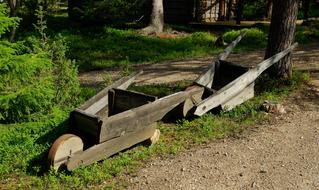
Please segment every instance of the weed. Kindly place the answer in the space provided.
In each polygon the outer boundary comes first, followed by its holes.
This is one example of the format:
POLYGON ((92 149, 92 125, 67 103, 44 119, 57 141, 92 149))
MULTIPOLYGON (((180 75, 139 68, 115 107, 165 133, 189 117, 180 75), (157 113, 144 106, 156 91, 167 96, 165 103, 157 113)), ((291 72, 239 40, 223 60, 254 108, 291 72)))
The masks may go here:
POLYGON ((105 75, 104 73, 102 77, 103 81, 103 86, 106 87, 112 84, 113 82, 112 76, 108 73, 105 73, 105 75))

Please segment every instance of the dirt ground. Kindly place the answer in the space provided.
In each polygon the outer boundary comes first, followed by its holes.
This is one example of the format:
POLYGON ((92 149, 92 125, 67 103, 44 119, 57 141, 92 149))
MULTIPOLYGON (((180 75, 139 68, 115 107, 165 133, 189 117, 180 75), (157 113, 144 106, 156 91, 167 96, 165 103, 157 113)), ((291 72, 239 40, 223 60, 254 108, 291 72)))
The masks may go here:
MULTIPOLYGON (((319 44, 300 46, 294 53, 295 68, 309 71, 312 78, 308 85, 302 90, 291 95, 283 104, 288 114, 274 116, 274 120, 258 126, 252 126, 239 138, 231 138, 194 148, 169 159, 164 160, 156 159, 145 166, 132 176, 124 176, 128 184, 128 189, 214 189, 319 189, 319 44)), ((173 82, 184 79, 193 80, 211 62, 212 58, 201 58, 198 59, 159 63, 155 65, 142 66, 145 72, 138 80, 142 83, 150 83, 173 82)), ((263 51, 255 51, 246 53, 234 54, 227 60, 253 65, 261 61, 263 57, 263 51)), ((83 82, 90 83, 89 76, 93 73, 86 73, 81 76, 83 82)), ((92 80, 98 79, 98 74, 92 80)))

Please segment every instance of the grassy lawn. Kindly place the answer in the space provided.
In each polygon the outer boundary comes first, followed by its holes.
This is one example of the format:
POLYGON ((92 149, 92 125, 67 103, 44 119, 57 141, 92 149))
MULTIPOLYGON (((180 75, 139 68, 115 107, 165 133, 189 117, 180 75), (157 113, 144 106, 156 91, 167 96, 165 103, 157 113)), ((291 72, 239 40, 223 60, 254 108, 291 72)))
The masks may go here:
MULTIPOLYGON (((153 36, 142 36, 135 30, 122 30, 105 27, 99 29, 95 32, 88 32, 85 30, 73 30, 61 31, 61 33, 66 39, 69 45, 68 57, 76 62, 80 71, 84 71, 113 68, 125 65, 129 65, 149 63, 153 63, 166 60, 172 60, 208 56, 215 55, 221 52, 225 48, 215 46, 214 43, 218 36, 210 32, 198 32, 190 33, 186 36, 174 38, 161 38, 153 36)), ((263 25, 258 28, 226 31, 223 35, 225 40, 228 44, 233 40, 243 31, 247 32, 247 36, 239 44, 235 51, 247 51, 256 49, 265 48, 267 43, 267 33, 268 27, 263 25)), ((319 30, 315 28, 303 26, 299 26, 296 33, 296 41, 302 43, 309 43, 315 40, 319 40, 319 30)))
MULTIPOLYGON (((262 83, 259 79, 256 85, 256 97, 230 112, 221 113, 216 115, 211 114, 207 114, 202 117, 189 120, 182 120, 175 123, 159 123, 158 127, 161 131, 161 137, 159 142, 150 148, 140 145, 98 163, 70 172, 64 171, 57 173, 47 167, 46 159, 48 151, 51 145, 56 138, 66 131, 68 111, 55 110, 52 114, 45 117, 38 122, 34 122, 6 125, 0 125, 0 189, 14 189, 18 188, 25 189, 68 189, 72 188, 77 189, 87 188, 114 187, 112 180, 115 176, 121 175, 123 172, 129 173, 134 171, 153 157, 158 156, 164 158, 194 146, 210 142, 215 139, 223 138, 240 134, 244 130, 267 118, 264 113, 258 109, 264 100, 274 100, 279 101, 286 97, 291 91, 301 86, 307 79, 309 75, 297 72, 290 86, 286 87, 275 85, 274 81, 264 78, 262 83)), ((181 90, 187 86, 189 82, 182 82, 173 86, 159 85, 155 85, 141 87, 133 86, 132 89, 147 93, 152 92, 153 95, 162 96, 181 90), (161 89, 156 92, 152 89, 161 89)))

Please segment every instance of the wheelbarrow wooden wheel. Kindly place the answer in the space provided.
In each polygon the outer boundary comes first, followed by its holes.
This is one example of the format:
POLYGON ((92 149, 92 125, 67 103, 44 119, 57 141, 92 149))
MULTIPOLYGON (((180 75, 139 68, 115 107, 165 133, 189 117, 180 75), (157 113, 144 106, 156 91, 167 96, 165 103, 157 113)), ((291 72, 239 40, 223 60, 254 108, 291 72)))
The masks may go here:
POLYGON ((66 164, 69 158, 76 154, 82 153, 84 144, 81 138, 75 135, 71 134, 65 134, 56 139, 51 148, 48 155, 48 159, 50 166, 51 166, 56 170, 57 170, 62 166, 66 164))

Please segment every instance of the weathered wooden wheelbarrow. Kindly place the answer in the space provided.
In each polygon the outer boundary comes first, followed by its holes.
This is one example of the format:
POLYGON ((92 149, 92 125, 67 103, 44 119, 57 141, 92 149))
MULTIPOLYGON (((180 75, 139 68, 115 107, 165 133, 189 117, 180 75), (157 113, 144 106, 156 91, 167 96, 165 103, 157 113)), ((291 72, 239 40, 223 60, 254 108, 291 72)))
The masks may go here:
POLYGON ((168 113, 184 101, 193 94, 198 93, 197 89, 179 92, 159 99, 153 96, 125 90, 141 72, 122 79, 118 81, 111 86, 104 89, 70 114, 70 125, 69 134, 61 135, 53 144, 49 152, 48 158, 50 163, 55 169, 59 169, 62 164, 66 166, 69 171, 73 170, 81 166, 85 166, 108 157, 141 142, 146 141, 151 144, 158 140, 160 133, 155 127, 155 123, 160 120, 168 113))
POLYGON ((160 134, 159 130, 155 129, 155 123, 164 117, 172 115, 176 118, 191 116, 200 116, 215 108, 220 107, 228 110, 254 96, 254 81, 261 73, 273 64, 292 51, 296 44, 284 51, 264 61, 254 68, 249 68, 245 67, 225 61, 232 50, 242 38, 245 34, 242 34, 226 48, 224 52, 217 57, 207 71, 196 80, 193 85, 183 91, 158 99, 156 97, 140 93, 125 90, 132 84, 139 73, 123 78, 112 85, 106 88, 71 113, 69 134, 63 135, 56 140, 50 149, 48 158, 52 166, 57 169, 64 164, 68 170, 73 170, 81 166, 85 166, 108 157, 128 148, 140 142, 147 141, 151 144, 157 141, 160 134))
POLYGON ((176 108, 175 114, 179 114, 180 117, 195 116, 200 116, 214 109, 227 111, 232 109, 238 105, 241 104, 249 99, 254 97, 254 83, 260 74, 291 52, 299 44, 295 43, 290 47, 283 51, 263 61, 254 67, 249 67, 225 61, 226 59, 235 47, 245 35, 245 33, 243 33, 235 40, 217 57, 206 71, 196 79, 192 86, 186 89, 197 89, 197 94, 195 93, 176 108))

